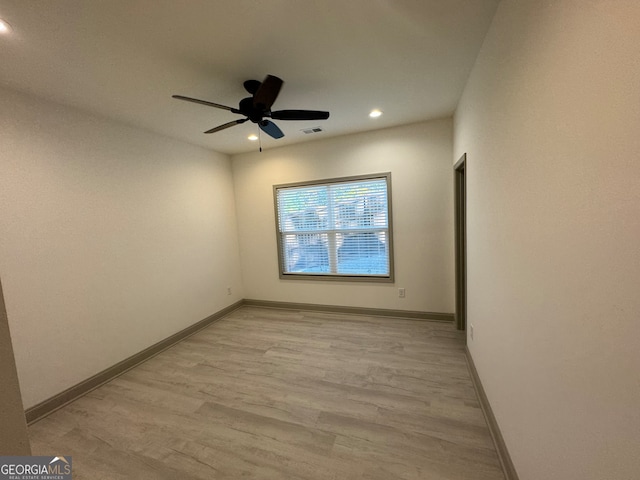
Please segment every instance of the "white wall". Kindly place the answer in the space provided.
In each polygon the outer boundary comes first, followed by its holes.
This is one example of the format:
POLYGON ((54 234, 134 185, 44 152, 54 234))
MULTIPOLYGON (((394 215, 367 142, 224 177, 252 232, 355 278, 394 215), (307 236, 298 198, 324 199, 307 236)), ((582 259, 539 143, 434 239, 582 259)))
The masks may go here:
POLYGON ((243 298, 230 161, 229 157, 6 90, 0 90, 0 266, 24 404, 27 408, 55 394, 243 298), (227 285, 235 294, 227 296, 227 285))
POLYGON ((246 298, 278 301, 452 313, 454 309, 453 294, 453 181, 450 160, 452 153, 452 120, 446 119, 437 121, 316 141, 232 157, 243 275, 246 298), (392 191, 396 284, 383 284, 297 280, 279 280, 278 269, 272 185, 293 182, 384 172, 392 172, 392 191), (398 299, 398 287, 406 287, 406 298, 398 299))
POLYGON ((539 1, 506 0, 501 3, 455 114, 454 160, 468 152, 468 321, 475 326, 475 339, 468 344, 521 480, 566 480, 637 479, 640 474, 640 338, 640 245, 640 1, 580 0, 539 1))

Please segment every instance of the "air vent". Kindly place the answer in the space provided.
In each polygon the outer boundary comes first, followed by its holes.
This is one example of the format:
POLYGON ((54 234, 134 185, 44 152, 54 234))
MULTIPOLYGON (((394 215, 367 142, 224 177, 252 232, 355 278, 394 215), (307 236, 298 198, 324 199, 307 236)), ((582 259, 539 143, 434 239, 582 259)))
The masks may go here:
POLYGON ((300 130, 305 134, 311 134, 318 133, 323 131, 321 127, 311 127, 313 128, 308 128, 300 130))

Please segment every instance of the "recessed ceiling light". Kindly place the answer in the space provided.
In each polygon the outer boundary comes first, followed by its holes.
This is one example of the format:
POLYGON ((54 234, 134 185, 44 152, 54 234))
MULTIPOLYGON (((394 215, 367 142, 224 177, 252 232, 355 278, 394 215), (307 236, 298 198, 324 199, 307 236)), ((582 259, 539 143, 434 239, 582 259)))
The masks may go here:
POLYGON ((375 109, 371 111, 369 115, 372 118, 376 118, 381 116, 382 114, 382 113, 379 109, 375 109))
POLYGON ((248 140, 253 141, 254 141, 258 140, 258 136, 254 134, 252 134, 248 136, 248 140))
POLYGON ((11 26, 5 21, 1 19, 0 20, 0 34, 7 34, 11 32, 12 30, 11 26))

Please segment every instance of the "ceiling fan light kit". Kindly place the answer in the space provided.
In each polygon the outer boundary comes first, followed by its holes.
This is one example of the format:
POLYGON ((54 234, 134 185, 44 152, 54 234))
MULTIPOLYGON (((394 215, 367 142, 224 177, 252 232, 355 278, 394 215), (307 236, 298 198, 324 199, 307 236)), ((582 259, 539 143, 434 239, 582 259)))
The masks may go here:
POLYGON ((284 134, 276 124, 268 118, 279 120, 321 120, 328 119, 330 114, 326 111, 306 110, 289 110, 271 111, 272 106, 278 96, 284 82, 278 77, 269 74, 262 82, 255 80, 248 80, 243 83, 244 88, 252 96, 241 99, 237 108, 180 95, 173 95, 174 98, 216 108, 227 110, 235 114, 242 114, 245 118, 232 121, 218 126, 204 132, 206 134, 214 133, 249 121, 256 124, 265 133, 275 139, 283 138, 284 134))

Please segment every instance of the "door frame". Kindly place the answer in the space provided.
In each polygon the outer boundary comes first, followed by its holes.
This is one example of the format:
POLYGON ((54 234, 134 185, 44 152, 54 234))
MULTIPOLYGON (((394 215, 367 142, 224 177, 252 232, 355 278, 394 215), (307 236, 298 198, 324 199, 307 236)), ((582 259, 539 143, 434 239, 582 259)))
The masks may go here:
POLYGON ((455 297, 456 325, 459 330, 466 330, 467 318, 467 245, 466 199, 467 197, 466 188, 466 153, 465 152, 454 165, 455 227, 455 297))

